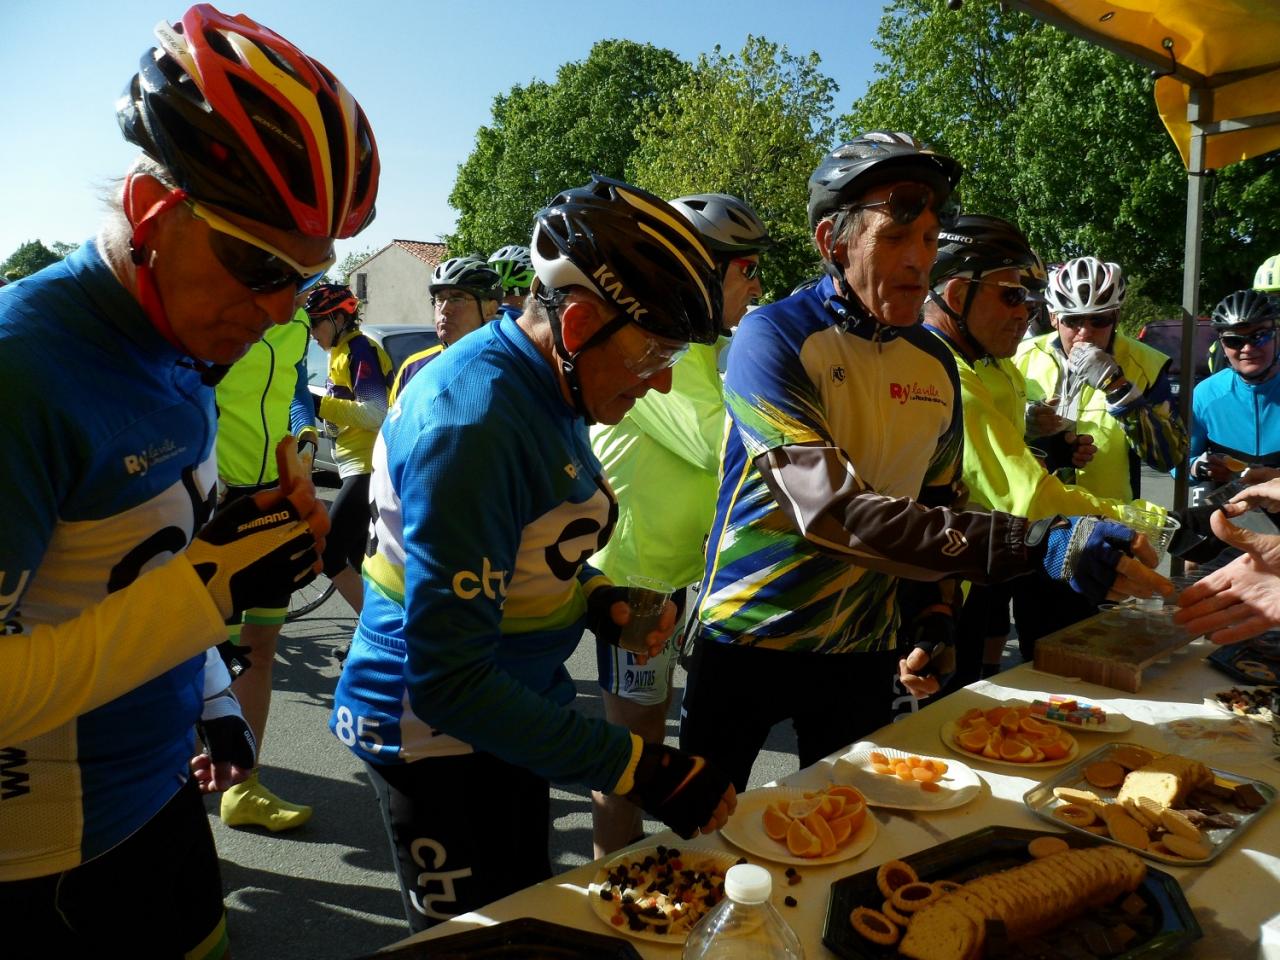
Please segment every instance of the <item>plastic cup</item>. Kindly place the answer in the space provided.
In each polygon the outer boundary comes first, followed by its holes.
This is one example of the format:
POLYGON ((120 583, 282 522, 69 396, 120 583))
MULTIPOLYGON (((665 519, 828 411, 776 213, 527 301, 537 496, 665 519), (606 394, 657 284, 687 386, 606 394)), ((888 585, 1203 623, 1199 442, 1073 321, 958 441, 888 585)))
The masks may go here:
POLYGON ((631 652, 647 654, 649 650, 646 640, 649 633, 657 629, 664 607, 674 590, 673 586, 663 581, 639 576, 628 576, 627 601, 630 611, 630 620, 621 630, 617 645, 631 652))
POLYGON ((1126 504, 1122 509, 1121 521, 1135 531, 1144 534, 1156 553, 1157 564, 1162 560, 1175 532, 1180 526, 1179 521, 1171 514, 1167 514, 1162 518, 1159 512, 1138 507, 1132 504, 1126 504))

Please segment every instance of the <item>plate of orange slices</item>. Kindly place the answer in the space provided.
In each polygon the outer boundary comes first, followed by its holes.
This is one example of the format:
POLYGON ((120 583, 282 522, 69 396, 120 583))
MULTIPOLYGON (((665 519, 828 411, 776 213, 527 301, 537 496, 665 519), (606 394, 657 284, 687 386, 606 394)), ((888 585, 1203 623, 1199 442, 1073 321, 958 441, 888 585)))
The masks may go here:
POLYGON ((855 744, 835 762, 831 775, 836 782, 849 784, 861 792, 870 806, 912 810, 941 810, 962 806, 981 792, 981 781, 975 772, 963 762, 913 754, 864 741, 855 744))
POLYGON ((941 739, 951 749, 959 754, 978 758, 994 764, 1016 767, 1055 767, 1071 762, 1079 753, 1078 741, 1066 729, 1034 717, 1028 705, 992 707, 986 710, 975 708, 944 724, 940 730, 941 739))
POLYGON ((796 865, 823 865, 845 861, 860 854, 874 842, 878 829, 876 818, 869 813, 864 796, 855 788, 845 785, 833 785, 816 791, 783 787, 765 788, 748 791, 738 797, 736 810, 720 832, 722 836, 746 852, 775 862, 796 865))

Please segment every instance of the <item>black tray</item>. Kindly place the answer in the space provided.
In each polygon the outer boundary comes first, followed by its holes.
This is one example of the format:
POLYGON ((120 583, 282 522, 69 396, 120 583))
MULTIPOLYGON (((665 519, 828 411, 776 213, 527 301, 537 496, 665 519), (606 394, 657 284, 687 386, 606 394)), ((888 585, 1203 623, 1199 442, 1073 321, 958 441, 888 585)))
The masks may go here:
POLYGON ((1254 685, 1276 684, 1280 675, 1280 633, 1271 632, 1244 643, 1219 646, 1205 658, 1210 664, 1239 683, 1254 685))
POLYGON ((534 918, 519 918, 487 927, 432 940, 421 941, 369 955, 359 960, 500 960, 608 960, 642 960, 641 956, 629 941, 599 933, 592 933, 534 918))
MULTIPOLYGON (((1029 862, 1028 842, 1036 837, 1048 835, 1059 837, 1073 847, 1093 847, 1099 842, 1093 837, 993 825, 901 859, 913 867, 922 881, 949 879, 961 882, 1029 862)), ((1159 925, 1154 935, 1112 960, 1152 960, 1173 956, 1203 935, 1177 881, 1171 875, 1148 866, 1146 878, 1136 892, 1148 903, 1148 909, 1159 925)), ((823 933, 823 944, 844 960, 899 960, 896 946, 879 946, 862 937, 849 923, 850 912, 859 905, 879 909, 884 900, 875 882, 878 866, 833 882, 823 933)))

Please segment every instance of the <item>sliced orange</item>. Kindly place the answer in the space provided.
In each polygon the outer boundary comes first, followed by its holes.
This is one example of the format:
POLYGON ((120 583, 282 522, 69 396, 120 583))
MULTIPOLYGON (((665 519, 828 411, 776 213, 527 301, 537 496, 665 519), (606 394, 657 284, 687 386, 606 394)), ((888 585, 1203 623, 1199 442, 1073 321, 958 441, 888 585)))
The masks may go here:
POLYGON ((836 839, 838 844, 842 844, 856 834, 865 820, 867 813, 866 805, 859 804, 855 806, 847 807, 844 815, 830 823, 833 834, 839 837, 847 827, 848 832, 845 836, 845 840, 836 839))
POLYGON ((828 788, 827 793, 833 796, 838 796, 843 797, 846 801, 846 808, 842 813, 848 813, 848 805, 855 802, 860 804, 865 802, 864 796, 856 788, 846 785, 834 785, 828 788))
POLYGON ((932 760, 931 762, 935 771, 939 777, 945 775, 948 769, 948 764, 941 760, 932 760))
POLYGON ((821 797, 808 797, 803 799, 792 800, 786 807, 784 812, 794 820, 801 820, 821 807, 821 797))
POLYGON ((853 816, 844 816, 830 821, 828 825, 835 839, 837 847, 844 845, 851 837, 853 830, 853 816))
POLYGON ((822 817, 819 813, 815 812, 804 819, 804 824, 820 842, 820 856, 828 856, 836 851, 836 845, 834 835, 826 819, 822 817))
POLYGON ((1026 743, 1010 737, 1002 743, 999 749, 999 758, 1010 761, 1019 762, 1032 762, 1034 758, 1034 750, 1026 743))
POLYGON ((873 763, 872 768, 873 772, 880 775, 895 775, 895 770, 887 764, 873 763))
POLYGON ((868 759, 873 764, 877 764, 888 765, 888 758, 882 753, 877 751, 872 751, 869 755, 868 759))
POLYGON ((776 804, 768 804, 763 812, 762 817, 763 827, 767 835, 772 839, 779 841, 785 841, 792 820, 776 804))
POLYGON ((840 815, 846 803, 846 798, 842 796, 838 796, 827 793, 823 797, 817 813, 825 819, 830 820, 840 815))
POLYGON ((962 727, 969 725, 974 721, 984 716, 983 711, 978 708, 971 708, 958 718, 957 724, 962 727))
POLYGON ((786 835, 786 842, 788 850, 794 855, 802 857, 814 857, 819 856, 822 848, 822 842, 805 825, 803 820, 792 820, 786 835))
POLYGON ((913 767, 912 774, 915 780, 921 782, 931 782, 935 780, 937 776, 933 768, 924 766, 913 767))
POLYGON ((1019 726, 1022 732, 1029 734, 1042 735, 1048 733, 1054 733, 1056 736, 1056 729, 1031 717, 1026 717, 1020 721, 1019 726))
POLYGON ((988 744, 989 735, 987 731, 976 729, 962 730, 955 739, 962 748, 971 752, 982 753, 988 744))

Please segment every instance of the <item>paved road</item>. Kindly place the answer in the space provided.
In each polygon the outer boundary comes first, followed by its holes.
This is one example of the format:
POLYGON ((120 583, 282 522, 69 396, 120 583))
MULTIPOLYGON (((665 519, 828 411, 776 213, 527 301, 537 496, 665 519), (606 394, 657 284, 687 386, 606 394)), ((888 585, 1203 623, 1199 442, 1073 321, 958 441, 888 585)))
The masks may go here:
MULTIPOLYGON (((333 652, 347 643, 355 624, 348 607, 336 596, 312 617, 286 626, 275 671, 275 693, 264 753, 264 782, 288 800, 312 803, 316 812, 311 822, 296 832, 278 835, 250 829, 231 830, 221 826, 215 799, 206 801, 221 858, 234 954, 239 957, 320 960, 355 957, 401 939, 407 932, 386 839, 367 777, 359 761, 328 732, 327 721, 338 671, 333 652)), ((563 871, 591 859, 589 794, 584 790, 554 790, 553 867, 563 871)), ((782 726, 776 729, 754 771, 751 786, 763 784, 796 770, 792 734, 782 726)), ((591 640, 581 645, 568 666, 578 688, 578 708, 590 715, 601 715, 591 640)), ((1172 481, 1146 471, 1143 488, 1148 499, 1164 504, 1172 503, 1172 481)), ((668 720, 668 742, 675 744, 675 705, 668 720)), ((683 671, 676 671, 676 704, 684 683, 683 671)))

